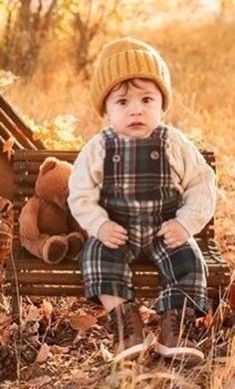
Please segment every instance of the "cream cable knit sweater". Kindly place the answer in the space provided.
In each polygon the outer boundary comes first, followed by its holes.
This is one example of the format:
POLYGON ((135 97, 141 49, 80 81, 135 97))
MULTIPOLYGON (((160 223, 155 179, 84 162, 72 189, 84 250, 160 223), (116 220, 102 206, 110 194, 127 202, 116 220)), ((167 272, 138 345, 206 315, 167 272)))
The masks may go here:
MULTIPOLYGON (((216 198, 216 185, 214 172, 208 165, 198 150, 179 130, 172 127, 168 127, 167 151, 173 180, 175 185, 183 195, 183 206, 177 210, 176 218, 188 232, 190 236, 200 232, 213 215, 215 210, 216 198)), ((106 211, 98 205, 100 194, 100 189, 102 185, 103 169, 103 162, 105 155, 104 142, 101 133, 92 138, 84 147, 76 159, 69 182, 69 193, 68 203, 74 217, 87 232, 91 236, 97 237, 98 231, 101 225, 109 219, 106 211)))

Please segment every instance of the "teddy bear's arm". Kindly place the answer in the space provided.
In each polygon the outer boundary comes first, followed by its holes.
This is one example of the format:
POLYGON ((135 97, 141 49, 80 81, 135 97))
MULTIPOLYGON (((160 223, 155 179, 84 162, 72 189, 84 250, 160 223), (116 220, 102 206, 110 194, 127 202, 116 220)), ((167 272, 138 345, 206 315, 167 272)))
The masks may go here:
POLYGON ((19 228, 20 236, 24 238, 31 239, 35 239, 39 238, 40 234, 38 227, 38 217, 40 206, 40 199, 39 199, 35 196, 31 198, 30 198, 26 204, 24 206, 21 211, 21 213, 19 219, 19 228))

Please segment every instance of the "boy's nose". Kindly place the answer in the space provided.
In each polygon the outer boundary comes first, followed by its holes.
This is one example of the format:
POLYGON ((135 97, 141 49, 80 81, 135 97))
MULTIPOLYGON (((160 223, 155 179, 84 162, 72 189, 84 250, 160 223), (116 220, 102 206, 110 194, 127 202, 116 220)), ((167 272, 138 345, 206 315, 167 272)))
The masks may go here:
POLYGON ((142 108, 140 103, 136 102, 136 103, 131 104, 130 109, 130 113, 132 116, 141 115, 142 113, 142 108))

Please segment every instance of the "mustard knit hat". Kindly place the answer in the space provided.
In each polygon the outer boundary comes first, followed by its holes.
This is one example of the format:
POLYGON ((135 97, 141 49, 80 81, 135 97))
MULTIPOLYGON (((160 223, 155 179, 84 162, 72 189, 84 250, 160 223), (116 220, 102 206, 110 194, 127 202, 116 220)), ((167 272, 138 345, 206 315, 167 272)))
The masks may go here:
POLYGON ((142 41, 128 37, 112 41, 110 44, 105 45, 98 59, 96 67, 91 82, 91 95, 94 106, 98 113, 102 116, 104 112, 104 101, 111 89, 120 82, 133 78, 144 78, 152 80, 157 84, 163 95, 163 111, 167 110, 170 104, 171 98, 171 83, 169 70, 167 65, 158 52, 154 48, 142 41))

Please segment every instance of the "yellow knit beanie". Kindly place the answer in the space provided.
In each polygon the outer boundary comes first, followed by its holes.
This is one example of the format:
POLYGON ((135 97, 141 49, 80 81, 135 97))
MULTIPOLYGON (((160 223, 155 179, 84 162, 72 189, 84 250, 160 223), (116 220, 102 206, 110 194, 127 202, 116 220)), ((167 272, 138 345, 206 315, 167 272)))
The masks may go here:
POLYGON ((160 55, 154 48, 142 41, 128 37, 112 41, 110 44, 105 45, 98 59, 91 82, 91 95, 94 106, 98 113, 102 116, 104 112, 104 101, 108 94, 115 85, 125 80, 135 78, 145 78, 153 81, 157 84, 163 95, 163 111, 167 110, 170 104, 171 98, 171 83, 169 70, 165 62, 160 55))

